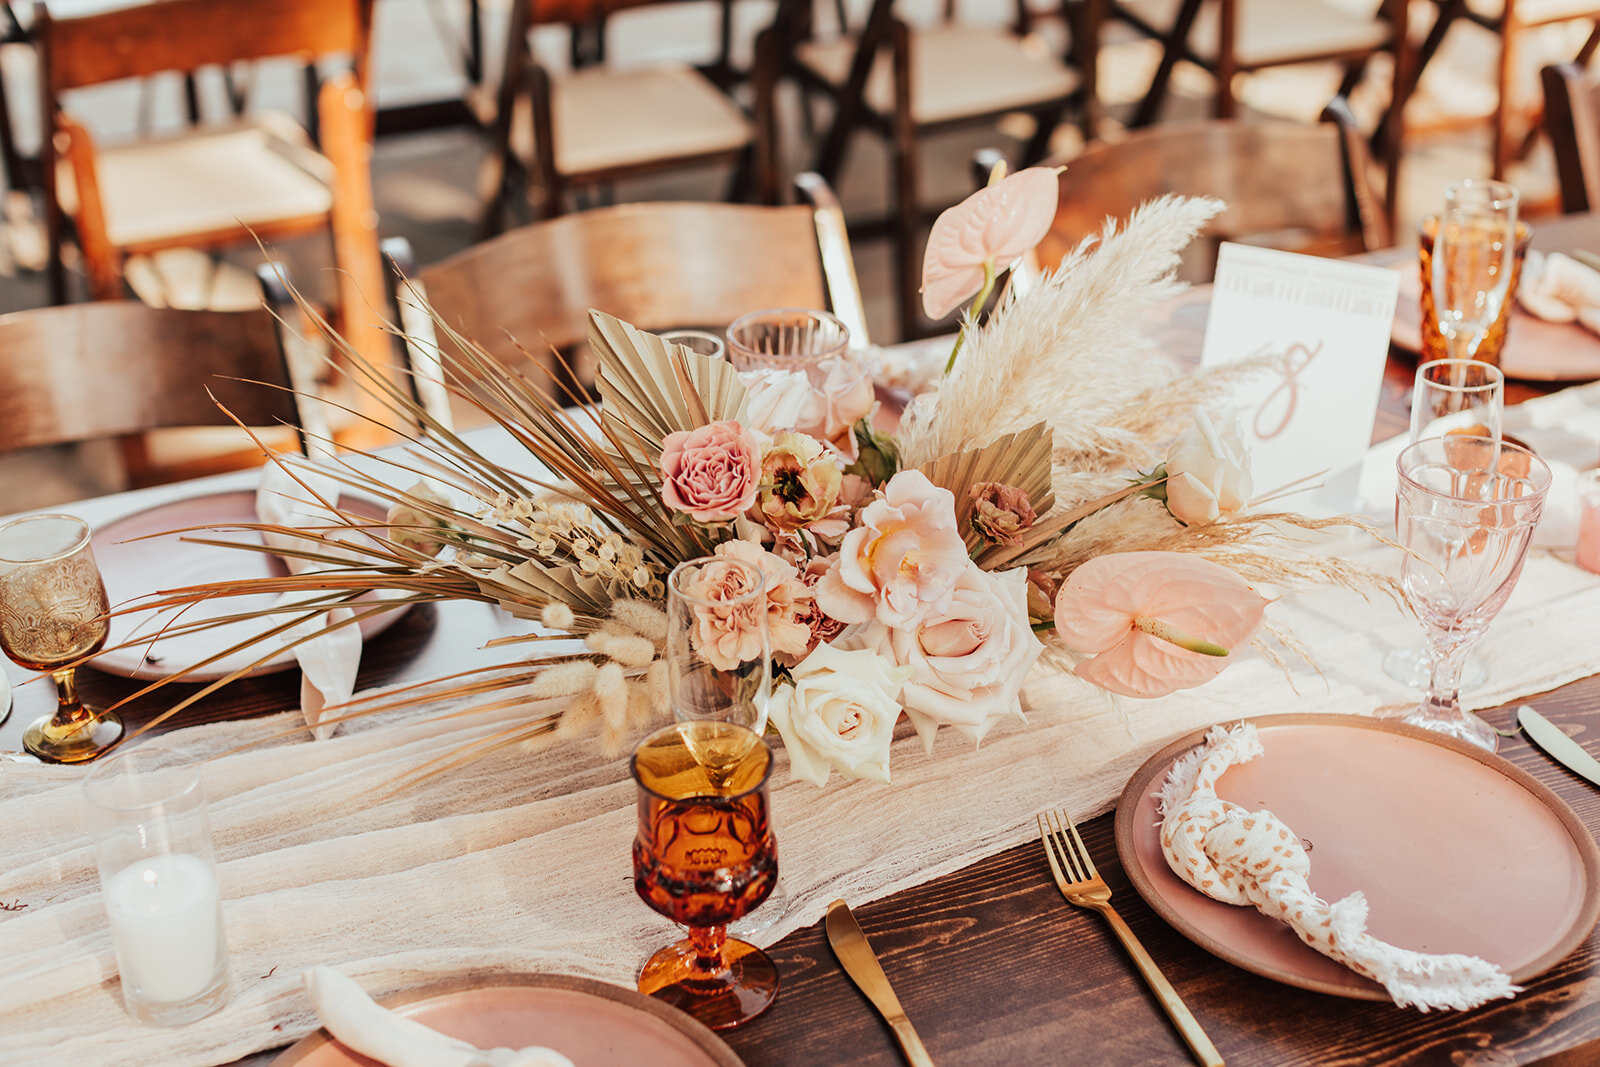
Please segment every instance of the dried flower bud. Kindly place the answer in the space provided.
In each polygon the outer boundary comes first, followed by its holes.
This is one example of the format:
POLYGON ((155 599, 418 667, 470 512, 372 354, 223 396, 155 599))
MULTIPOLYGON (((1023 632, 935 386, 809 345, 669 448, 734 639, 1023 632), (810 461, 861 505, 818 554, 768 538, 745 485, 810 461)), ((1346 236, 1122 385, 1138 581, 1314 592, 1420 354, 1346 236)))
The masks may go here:
POLYGON ((1058 577, 1037 569, 1030 569, 1027 573, 1026 592, 1029 617, 1034 621, 1054 621, 1054 602, 1061 583, 1058 577))
POLYGON ((982 482, 970 486, 969 493, 974 503, 971 521, 978 533, 993 544, 1012 546, 1021 543, 1021 535, 1035 523, 1037 515, 1026 494, 1018 488, 996 482, 982 482))

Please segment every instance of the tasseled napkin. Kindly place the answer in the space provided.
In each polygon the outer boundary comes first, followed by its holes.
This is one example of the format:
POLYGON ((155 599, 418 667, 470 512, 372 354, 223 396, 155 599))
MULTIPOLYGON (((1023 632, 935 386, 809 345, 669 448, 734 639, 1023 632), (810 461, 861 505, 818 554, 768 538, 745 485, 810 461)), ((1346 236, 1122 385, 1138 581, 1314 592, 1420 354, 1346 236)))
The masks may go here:
POLYGON ((1161 846, 1171 870, 1196 889, 1223 903, 1254 906, 1265 915, 1284 921, 1308 946, 1384 986, 1399 1007, 1467 1009, 1520 991, 1498 967, 1478 957, 1459 954, 1426 954, 1396 947, 1366 934, 1367 902, 1359 891, 1329 905, 1309 888, 1310 861, 1296 834, 1269 811, 1251 811, 1216 796, 1216 781, 1232 766, 1250 761, 1264 752, 1253 723, 1241 723, 1232 729, 1213 727, 1200 747, 1176 762, 1161 790, 1161 846))
POLYGON ((571 1059, 546 1047, 481 1050, 461 1040, 447 1037, 415 1021, 396 1015, 373 1002, 354 980, 329 967, 318 966, 304 972, 304 985, 326 1029, 347 1047, 388 1067, 574 1067, 571 1059))
POLYGON ((1600 333, 1600 272, 1562 253, 1541 254, 1530 250, 1523 265, 1517 293, 1517 300, 1525 310, 1539 318, 1556 323, 1576 322, 1593 332, 1600 333))

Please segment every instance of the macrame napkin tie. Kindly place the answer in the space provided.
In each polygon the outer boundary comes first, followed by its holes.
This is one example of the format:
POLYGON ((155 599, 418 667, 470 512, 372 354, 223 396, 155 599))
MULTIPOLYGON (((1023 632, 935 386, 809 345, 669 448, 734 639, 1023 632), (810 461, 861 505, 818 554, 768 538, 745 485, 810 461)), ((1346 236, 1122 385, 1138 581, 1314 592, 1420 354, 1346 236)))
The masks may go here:
POLYGON ((1520 991, 1498 967, 1474 955, 1418 953, 1379 940, 1366 933, 1367 901, 1359 890, 1330 905, 1309 888, 1310 860, 1297 835, 1269 810, 1251 811, 1216 796, 1216 783, 1230 767, 1250 761, 1264 752, 1253 723, 1241 723, 1231 729, 1213 726, 1200 747, 1176 761, 1160 791, 1161 848, 1172 871, 1199 891, 1225 904, 1254 905, 1261 913, 1284 922, 1311 948, 1384 986, 1396 1004, 1402 1007, 1467 1009, 1520 991))
POLYGON ((345 1046, 388 1067, 574 1067, 571 1059, 546 1047, 481 1050, 457 1038, 446 1037, 416 1021, 395 1014, 373 1002, 355 981, 330 967, 320 966, 305 971, 303 978, 307 991, 325 1028, 345 1046))

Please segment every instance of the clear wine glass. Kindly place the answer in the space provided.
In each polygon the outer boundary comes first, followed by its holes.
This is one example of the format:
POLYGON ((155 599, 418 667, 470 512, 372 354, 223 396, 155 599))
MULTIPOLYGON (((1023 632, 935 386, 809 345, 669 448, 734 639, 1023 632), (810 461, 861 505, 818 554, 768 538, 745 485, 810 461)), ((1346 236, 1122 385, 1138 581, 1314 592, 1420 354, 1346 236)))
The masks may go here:
MULTIPOLYGON (((1410 442, 1449 433, 1475 433, 1499 440, 1503 410, 1504 377, 1499 368, 1479 361, 1447 359, 1425 362, 1418 367, 1411 403, 1410 442)), ((1432 674, 1427 646, 1418 645, 1393 650, 1383 659, 1383 669, 1389 677, 1412 688, 1423 689, 1432 674)), ((1487 679, 1487 670, 1479 657, 1468 657, 1462 681, 1469 686, 1482 685, 1487 679)))
POLYGON ((82 763, 93 759, 120 741, 124 728, 118 715, 88 706, 79 698, 75 680, 76 665, 102 647, 109 631, 107 594, 92 551, 89 526, 75 516, 47 514, 20 518, 0 526, 0 647, 9 658, 26 669, 51 673, 57 689, 58 706, 55 712, 32 723, 24 733, 23 748, 47 763, 82 763))
POLYGON ((733 1028, 761 1013, 777 996, 779 977, 773 961, 756 946, 728 936, 727 925, 761 903, 775 884, 778 867, 777 847, 770 820, 767 787, 772 761, 771 751, 756 733, 729 721, 701 720, 673 724, 651 735, 636 750, 631 766, 637 786, 637 831, 632 850, 636 892, 649 907, 689 929, 689 937, 654 953, 641 970, 638 989, 681 1009, 713 1029, 733 1028))
MULTIPOLYGON (((759 733, 765 730, 771 684, 767 593, 765 577, 756 565, 729 557, 710 556, 687 561, 674 569, 667 582, 668 634, 666 652, 670 695, 675 719, 680 722, 709 720, 735 723, 759 733)), ((737 919, 729 929, 735 937, 756 937, 779 921, 787 911, 788 893, 779 881, 760 909, 737 919)))
POLYGON ((1495 751, 1499 736, 1484 720, 1463 710, 1459 698, 1464 657, 1508 598, 1521 571, 1551 480, 1550 467, 1525 448, 1488 437, 1452 433, 1408 445, 1397 461, 1396 530, 1403 548, 1401 580, 1405 595, 1424 626, 1430 650, 1431 675, 1421 705, 1403 720, 1495 751))
POLYGON ((1471 359, 1507 300, 1514 267, 1518 202, 1517 190, 1504 183, 1469 179, 1453 184, 1447 191, 1435 236, 1432 261, 1432 285, 1438 325, 1452 357, 1471 359))

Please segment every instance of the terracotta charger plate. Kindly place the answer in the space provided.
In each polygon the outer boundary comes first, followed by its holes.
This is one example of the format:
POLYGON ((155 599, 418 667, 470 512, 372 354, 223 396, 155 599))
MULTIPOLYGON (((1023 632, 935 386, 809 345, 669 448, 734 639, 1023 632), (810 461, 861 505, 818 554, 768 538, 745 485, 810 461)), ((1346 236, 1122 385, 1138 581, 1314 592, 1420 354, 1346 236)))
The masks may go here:
MULTIPOLYGON (((1311 888, 1330 903, 1360 889, 1369 900, 1368 932, 1399 947, 1430 953, 1467 953, 1496 963, 1519 984, 1547 970, 1584 941, 1600 916, 1600 848, 1569 807, 1520 768, 1469 744, 1399 723, 1360 716, 1296 714, 1254 719, 1265 754, 1229 769, 1219 780, 1218 796, 1252 810, 1269 809, 1298 834, 1309 850, 1311 888)), ((1201 894, 1172 873, 1160 849, 1156 796, 1174 761, 1203 742, 1204 729, 1169 745, 1138 769, 1119 800, 1115 822, 1116 849, 1136 890, 1159 915, 1195 944, 1246 970, 1298 987, 1357 999, 1388 1000, 1382 987, 1305 946, 1287 926, 1250 908, 1224 904, 1201 894)))
MULTIPOLYGON (((1527 313, 1518 305, 1514 305, 1507 340, 1499 361, 1502 370, 1508 378, 1539 381, 1576 381, 1600 378, 1600 337, 1575 323, 1551 323, 1527 313)), ((1396 313, 1392 328, 1392 341, 1399 348, 1414 353, 1421 352, 1420 276, 1413 263, 1409 271, 1403 271, 1396 313)))
MULTIPOLYGON (((186 498, 127 515, 94 531, 91 544, 113 608, 160 590, 211 582, 282 576, 288 570, 278 557, 253 551, 192 543, 186 537, 261 545, 260 534, 247 530, 170 533, 203 525, 224 527, 257 522, 254 491, 234 491, 186 498)), ((191 606, 181 614, 138 611, 113 616, 105 650, 89 663, 108 673, 144 680, 168 677, 276 624, 268 620, 245 620, 214 629, 116 647, 136 637, 153 636, 176 617, 180 624, 269 607, 278 597, 268 594, 219 598, 191 606)), ((247 648, 185 675, 184 681, 204 682, 220 679, 261 657, 261 651, 247 648)), ((381 521, 387 508, 374 500, 341 497, 340 506, 356 515, 381 521)), ((372 615, 358 625, 368 640, 397 622, 405 607, 372 615)), ((286 651, 251 671, 250 675, 267 674, 295 667, 293 653, 286 651)))
MULTIPOLYGON (((391 1011, 480 1048, 546 1046, 568 1057, 579 1067, 743 1067, 742 1061, 710 1030, 678 1009, 629 989, 571 976, 522 973, 479 978, 460 978, 400 994, 382 1002, 391 1011)), ((322 1030, 303 1038, 273 1061, 273 1067, 382 1067, 367 1057, 354 1053, 322 1030)))

